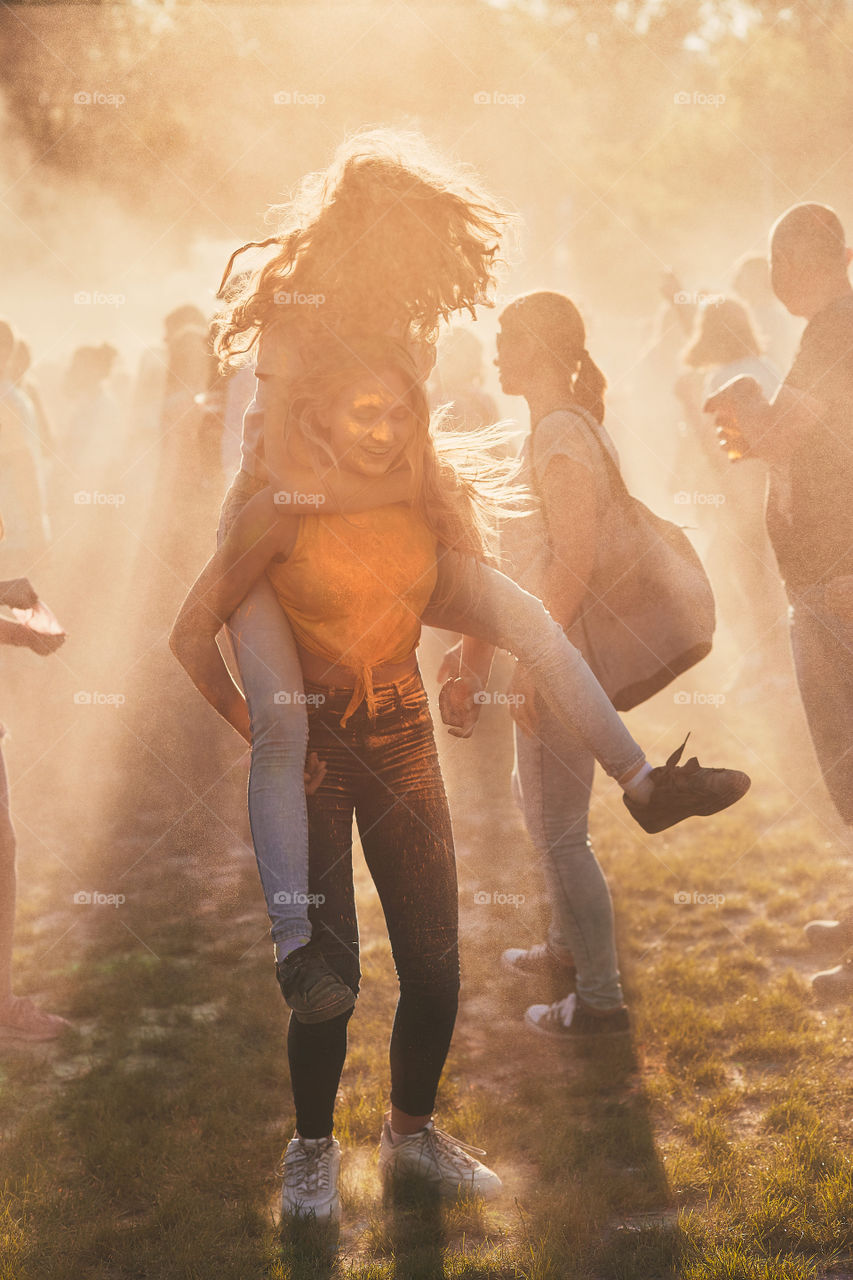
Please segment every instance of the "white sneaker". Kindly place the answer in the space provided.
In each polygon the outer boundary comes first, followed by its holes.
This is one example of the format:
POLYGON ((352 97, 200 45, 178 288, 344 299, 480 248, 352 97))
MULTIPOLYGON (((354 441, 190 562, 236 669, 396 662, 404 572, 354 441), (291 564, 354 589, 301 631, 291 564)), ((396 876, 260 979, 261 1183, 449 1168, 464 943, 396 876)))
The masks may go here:
POLYGON ((504 950, 501 956, 501 965, 510 972, 572 983, 575 979, 576 970, 572 954, 556 952, 546 941, 527 948, 511 948, 504 950))
POLYGON ((423 1130, 395 1142, 391 1136, 390 1122, 386 1118, 381 1135, 379 1166, 385 1183, 396 1175, 420 1177, 435 1187, 443 1197, 454 1199, 460 1194, 478 1194, 489 1200, 498 1195, 502 1188, 501 1180, 493 1171, 476 1159, 475 1155, 485 1155, 484 1151, 466 1144, 435 1128, 431 1119, 423 1130))
POLYGON ((340 1217, 340 1203, 338 1186, 341 1158, 341 1150, 336 1138, 306 1139, 295 1136, 288 1144, 281 1164, 284 1177, 282 1192, 282 1216, 312 1216, 319 1220, 337 1222, 340 1217))
POLYGON ((12 996, 7 1004, 0 1009, 0 1039, 19 1039, 33 1041, 45 1041, 57 1038, 72 1024, 58 1015, 46 1013, 39 1009, 29 998, 12 996))

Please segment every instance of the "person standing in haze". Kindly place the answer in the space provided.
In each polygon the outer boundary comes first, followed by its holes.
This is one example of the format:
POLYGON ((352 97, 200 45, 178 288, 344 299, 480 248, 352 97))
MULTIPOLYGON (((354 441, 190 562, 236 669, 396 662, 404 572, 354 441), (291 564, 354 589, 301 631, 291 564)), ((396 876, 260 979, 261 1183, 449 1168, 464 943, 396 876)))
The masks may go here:
POLYGON ((17 338, 8 321, 0 320, 0 509, 4 514, 9 534, 5 554, 36 556, 45 549, 49 536, 42 468, 42 458, 38 424, 33 405, 17 384, 14 361, 17 338))
MULTIPOLYGON (((45 1041, 58 1037, 70 1024, 62 1017, 42 1011, 28 998, 14 995, 12 981, 12 956, 16 901, 16 841, 10 811, 8 782, 3 757, 0 750, 0 1042, 7 1040, 45 1041)), ((42 656, 50 655, 64 642, 65 636, 43 634, 18 621, 0 617, 0 644, 28 648, 42 656)), ((31 610, 39 603, 36 592, 25 577, 0 582, 0 606, 9 609, 31 610)), ((6 731, 0 725, 0 740, 6 731)))
MULTIPOLYGON (((791 314, 807 321, 797 355, 781 387, 770 402, 753 378, 737 377, 708 399, 705 408, 716 416, 721 443, 733 461, 745 456, 762 458, 769 464, 767 527, 790 604, 790 633, 798 685, 821 772, 842 822, 853 827, 853 475, 853 292, 848 273, 853 251, 846 247, 844 230, 834 209, 808 202, 791 207, 773 225, 770 242, 771 278, 775 294, 791 314)), ((840 921, 813 921, 806 929, 813 946, 844 961, 812 978, 813 990, 822 997, 853 995, 853 914, 840 921)))

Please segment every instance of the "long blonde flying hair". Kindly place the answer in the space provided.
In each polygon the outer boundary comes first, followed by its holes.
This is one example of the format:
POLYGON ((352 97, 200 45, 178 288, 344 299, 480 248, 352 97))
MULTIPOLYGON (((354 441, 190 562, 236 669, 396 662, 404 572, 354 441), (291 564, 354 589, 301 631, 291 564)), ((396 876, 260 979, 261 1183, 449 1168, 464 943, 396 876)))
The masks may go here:
POLYGON ((501 239, 517 217, 484 189, 469 170, 435 152, 419 134, 375 128, 351 135, 339 148, 328 170, 304 177, 290 203, 271 207, 266 218, 276 224, 275 235, 241 246, 230 258, 219 290, 225 304, 214 322, 215 347, 223 368, 246 361, 262 332, 277 321, 306 323, 319 333, 358 326, 362 332, 393 332, 418 342, 434 343, 440 321, 463 309, 475 317, 475 306, 487 302, 498 277, 501 239), (232 275, 235 261, 246 249, 274 248, 278 252, 257 271, 232 275))

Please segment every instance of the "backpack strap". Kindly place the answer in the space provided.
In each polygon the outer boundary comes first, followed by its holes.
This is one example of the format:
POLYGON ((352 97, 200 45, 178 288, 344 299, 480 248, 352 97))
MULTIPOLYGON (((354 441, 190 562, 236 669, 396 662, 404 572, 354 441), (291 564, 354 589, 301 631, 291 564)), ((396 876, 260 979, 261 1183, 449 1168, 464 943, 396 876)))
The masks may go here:
MULTIPOLYGON (((577 405, 564 405, 551 412, 568 412, 581 419, 588 428, 604 460, 612 502, 624 506, 634 501, 627 487, 619 467, 600 435, 599 430, 600 425, 590 412, 577 405)), ((536 471, 534 459, 536 429, 545 418, 537 420, 531 432, 531 452, 530 465, 531 485, 541 502, 542 498, 536 478, 536 471)))

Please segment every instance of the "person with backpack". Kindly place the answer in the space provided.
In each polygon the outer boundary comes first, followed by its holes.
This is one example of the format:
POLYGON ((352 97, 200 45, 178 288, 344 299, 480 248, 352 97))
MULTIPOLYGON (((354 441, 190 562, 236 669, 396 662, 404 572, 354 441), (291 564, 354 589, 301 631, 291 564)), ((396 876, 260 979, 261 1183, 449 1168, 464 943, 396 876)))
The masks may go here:
MULTIPOLYGON (((528 517, 505 522, 502 541, 510 573, 522 587, 539 598, 580 649, 620 711, 643 700, 710 651, 714 604, 706 577, 682 533, 647 513, 625 490, 614 445, 603 426, 605 378, 587 350, 584 323, 572 300, 557 292, 539 291, 517 298, 501 313, 496 362, 504 394, 525 396, 532 428, 522 447, 516 481, 538 499, 528 517), (660 632, 643 637, 644 620, 622 608, 614 587, 619 578, 633 578, 632 590, 645 611, 653 594, 660 632), (633 539, 625 563, 615 563, 610 533, 624 519, 633 539), (656 582, 643 566, 654 565, 674 539, 674 558, 656 582), (699 589, 679 600, 679 556, 699 589), (671 614, 688 623, 673 650, 665 630, 671 614), (668 600, 663 579, 670 573, 674 595, 668 600)), ((612 905, 607 883, 588 838, 589 809, 595 758, 574 729, 558 721, 537 693, 528 671, 517 668, 509 703, 516 723, 515 787, 529 832, 539 854, 550 898, 552 918, 547 940, 528 948, 509 948, 501 958, 506 969, 562 983, 568 995, 554 1003, 537 1003, 526 1010, 526 1023, 534 1030, 566 1041, 629 1033, 630 1025, 619 976, 612 905)), ((704 791, 703 814, 716 812, 739 799, 750 785, 745 773, 702 768, 694 758, 678 770, 682 746, 654 776, 657 787, 669 779, 673 792, 704 791)), ((626 796, 625 805, 647 831, 661 830, 626 796)))

